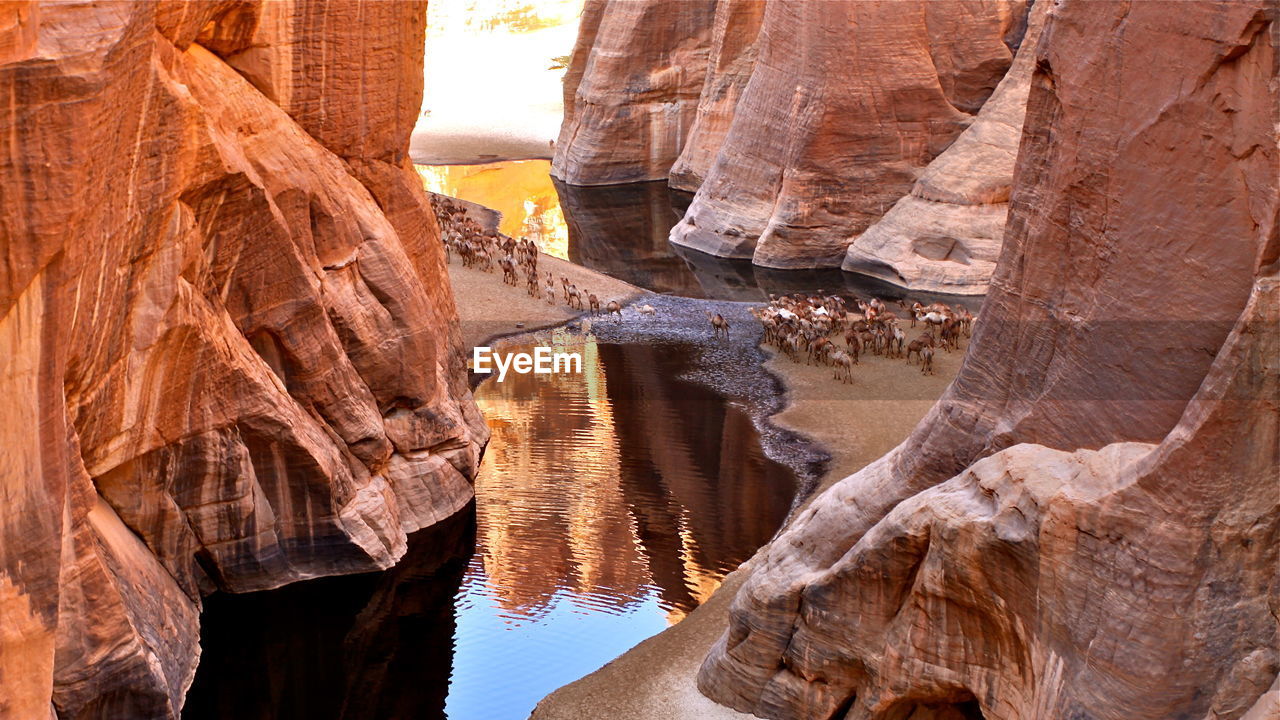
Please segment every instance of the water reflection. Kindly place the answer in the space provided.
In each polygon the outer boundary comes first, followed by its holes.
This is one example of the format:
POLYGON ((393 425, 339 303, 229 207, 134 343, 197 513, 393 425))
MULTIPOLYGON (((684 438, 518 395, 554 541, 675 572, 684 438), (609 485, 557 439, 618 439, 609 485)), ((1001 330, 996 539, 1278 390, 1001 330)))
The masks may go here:
POLYGON ((459 612, 459 635, 477 643, 473 649, 460 644, 448 706, 450 718, 521 717, 545 694, 584 675, 680 618, 711 594, 725 575, 771 538, 788 511, 796 486, 790 470, 764 457, 748 414, 705 388, 677 379, 685 371, 686 351, 680 348, 585 343, 572 349, 583 354, 583 375, 515 376, 481 385, 476 396, 494 433, 477 483, 478 505, 477 554, 464 583, 464 599, 471 612, 459 612), (492 691, 494 675, 510 679, 500 694, 492 691), (484 640, 505 629, 500 643, 484 640))
POLYGON ((543 695, 584 675, 683 617, 712 593, 726 574, 767 542, 786 516, 796 488, 792 471, 764 457, 748 412, 701 386, 679 379, 690 361, 689 347, 602 344, 557 332, 545 341, 567 343, 584 358, 582 375, 508 375, 504 383, 484 382, 475 393, 493 432, 477 482, 475 512, 411 537, 410 556, 388 573, 312 581, 254 595, 209 597, 204 618, 204 655, 184 716, 191 718, 451 718, 455 720, 523 719, 543 695))
POLYGON ((593 187, 572 186, 555 181, 555 188, 568 225, 569 259, 574 262, 657 292, 694 297, 706 296, 700 284, 682 259, 674 254, 668 239, 671 228, 681 219, 693 196, 671 190, 664 181, 593 187))
POLYGON ((669 188, 664 181, 595 187, 575 186, 554 182, 568 227, 568 258, 574 262, 660 293, 690 297, 745 301, 765 301, 770 294, 823 291, 857 297, 877 296, 889 300, 909 297, 926 303, 936 299, 977 310, 982 298, 965 298, 907 291, 883 281, 834 269, 814 270, 777 270, 756 266, 747 260, 730 260, 673 245, 668 240, 669 232, 686 211, 692 196, 669 188))

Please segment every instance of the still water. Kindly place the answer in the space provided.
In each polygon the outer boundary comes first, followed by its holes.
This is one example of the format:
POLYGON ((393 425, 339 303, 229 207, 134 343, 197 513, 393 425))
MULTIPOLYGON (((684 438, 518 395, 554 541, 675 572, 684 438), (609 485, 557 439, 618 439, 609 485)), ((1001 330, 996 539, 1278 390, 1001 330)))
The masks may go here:
POLYGON ((484 381, 475 394, 493 432, 476 485, 475 511, 411 537, 409 555, 386 573, 315 580, 260 594, 208 597, 203 622, 204 655, 184 713, 185 718, 450 718, 454 720, 523 719, 545 694, 594 670, 642 640, 676 622, 710 595, 726 574, 768 541, 788 513, 797 485, 792 470, 765 457, 749 412, 701 385, 680 378, 689 368, 693 349, 676 345, 610 344, 559 333, 555 339, 583 357, 582 375, 508 375, 504 382, 484 381))

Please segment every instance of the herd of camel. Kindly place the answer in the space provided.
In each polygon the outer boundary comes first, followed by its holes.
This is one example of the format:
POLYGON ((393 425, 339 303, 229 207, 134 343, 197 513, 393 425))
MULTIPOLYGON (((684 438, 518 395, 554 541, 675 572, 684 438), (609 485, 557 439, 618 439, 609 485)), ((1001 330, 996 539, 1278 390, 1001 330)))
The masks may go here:
MULTIPOLYGON (((853 367, 867 354, 918 361, 921 374, 932 375, 935 347, 948 352, 958 348, 962 336, 970 337, 975 316, 966 309, 936 302, 928 305, 897 300, 897 307, 907 315, 911 329, 923 324, 925 330, 908 343, 901 318, 880 299, 856 300, 856 312, 841 295, 829 295, 820 291, 814 295, 799 293, 771 297, 767 306, 748 310, 763 325, 764 341, 797 363, 803 355, 807 364, 824 364, 834 368, 833 378, 846 383, 853 383, 853 367)), ((433 205, 441 228, 447 263, 455 252, 465 266, 492 273, 496 267, 502 270, 503 283, 518 287, 522 273, 528 295, 555 304, 559 296, 570 308, 622 320, 622 305, 615 299, 602 305, 598 297, 562 276, 557 282, 550 271, 541 276, 538 271, 539 250, 535 241, 524 238, 516 239, 484 227, 468 216, 466 208, 441 196, 433 196, 433 205)), ((719 313, 705 311, 714 338, 728 338, 731 324, 719 313)), ((646 304, 636 308, 640 315, 654 315, 654 308, 646 304)))
MULTIPOLYGON (((952 308, 942 303, 926 305, 917 302, 909 306, 902 299, 896 304, 907 314, 911 329, 923 324, 926 330, 908 343, 901 318, 880 299, 856 300, 857 312, 851 312, 844 298, 838 295, 823 295, 820 290, 818 295, 794 294, 781 297, 772 296, 765 308, 752 308, 749 312, 762 323, 765 341, 797 363, 803 353, 807 364, 826 364, 834 367, 834 378, 846 383, 853 383, 853 367, 859 364, 859 357, 868 353, 893 358, 904 358, 910 365, 914 355, 923 374, 934 374, 933 361, 936 347, 948 352, 958 348, 962 337, 970 337, 975 316, 963 307, 952 308), (837 344, 842 337, 843 347, 837 344)), ((715 321, 718 316, 711 318, 714 334, 720 333, 715 321)))
MULTIPOLYGON (((540 277, 538 270, 539 249, 535 241, 527 238, 516 239, 493 230, 485 228, 468 216, 465 208, 440 196, 433 196, 433 204, 441 229, 447 263, 451 263, 453 253, 458 254, 464 267, 469 267, 492 273, 496 267, 502 270, 504 283, 517 287, 521 284, 521 273, 528 296, 535 298, 542 298, 552 305, 556 303, 558 286, 564 302, 573 309, 587 310, 593 315, 615 316, 619 321, 622 317, 622 306, 617 300, 610 300, 602 306, 600 299, 595 294, 580 288, 566 277, 560 277, 558 283, 550 272, 540 277)), ((640 314, 653 314, 653 308, 647 304, 639 308, 640 314)))

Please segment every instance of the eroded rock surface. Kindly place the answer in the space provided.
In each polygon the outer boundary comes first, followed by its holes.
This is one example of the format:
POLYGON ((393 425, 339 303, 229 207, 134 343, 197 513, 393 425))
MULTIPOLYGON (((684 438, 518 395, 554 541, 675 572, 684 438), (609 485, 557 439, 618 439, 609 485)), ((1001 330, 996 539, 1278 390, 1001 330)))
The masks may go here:
POLYGON ((6 499, 0 535, 0 710, 4 717, 175 717, 198 660, 198 614, 202 592, 264 589, 302 578, 387 567, 405 552, 405 533, 447 517, 465 504, 485 428, 466 389, 453 306, 429 202, 407 158, 408 137, 421 100, 423 2, 7 2, 1 8, 0 135, 9 139, 0 155, 0 480, 6 499))
POLYGON ((842 264, 842 269, 873 276, 912 290, 958 294, 985 294, 1000 254, 1013 177, 1037 45, 1050 2, 1038 2, 1029 13, 1028 28, 1011 67, 970 126, 925 169, 908 194, 850 244, 842 264))
POLYGON ((1003 252, 961 373, 903 446, 822 494, 766 549, 734 603, 730 629, 702 666, 699 688, 721 703, 771 718, 1089 718, 1093 720, 1232 719, 1266 714, 1265 692, 1276 684, 1280 498, 1275 491, 1280 383, 1277 376, 1280 239, 1278 219, 1274 8, 1263 2, 1109 3, 1064 0, 1051 8, 1037 55, 1003 252))
POLYGON ((696 191, 707 175, 731 126, 737 104, 754 68, 766 0, 719 0, 717 4, 705 81, 699 97, 693 124, 668 177, 670 186, 690 192, 696 191))
POLYGON ((684 220, 671 233, 672 242, 719 256, 753 259, 756 264, 778 268, 839 266, 851 237, 861 232, 911 189, 918 173, 964 131, 1010 66, 1025 12, 1024 2, 898 2, 771 0, 765 6, 753 71, 734 110, 732 124, 684 220))
POLYGON ((577 185, 598 185, 665 179, 680 152, 693 123, 705 77, 717 0, 587 0, 581 16, 578 39, 564 81, 564 118, 553 161, 552 175, 564 182, 577 185))

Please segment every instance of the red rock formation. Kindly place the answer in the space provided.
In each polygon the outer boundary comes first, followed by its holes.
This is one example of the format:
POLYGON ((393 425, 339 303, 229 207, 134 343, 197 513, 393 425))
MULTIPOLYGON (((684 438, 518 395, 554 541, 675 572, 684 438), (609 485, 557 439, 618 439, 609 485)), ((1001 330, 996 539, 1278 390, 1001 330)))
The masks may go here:
POLYGON ((1280 304, 1280 202, 1277 197, 1275 9, 1265 2, 1107 3, 1064 0, 1052 8, 1037 57, 1003 254, 963 368, 949 391, 901 447, 822 494, 764 552, 734 603, 730 629, 703 665, 698 684, 711 698, 775 718, 1029 717, 1146 720, 1262 716, 1280 664, 1275 598, 1280 595, 1280 499, 1274 490, 1278 448, 1277 308, 1280 304))
POLYGON ((1039 35, 1051 3, 1035 3, 1028 19, 1028 27, 1013 64, 973 122, 942 154, 927 166, 908 194, 896 202, 887 213, 853 240, 841 266, 846 270, 876 277, 912 290, 956 294, 985 294, 1001 250, 1013 176, 1039 35))
POLYGON ((574 185, 594 185, 665 179, 683 145, 694 118, 706 72, 716 0, 587 0, 582 14, 578 38, 564 82, 564 118, 553 161, 552 176, 574 185))
POLYGON ((759 34, 764 15, 765 0, 718 0, 711 42, 709 64, 693 124, 679 156, 669 172, 670 186, 692 192, 696 191, 709 171, 730 128, 738 101, 755 65, 759 34))
POLYGON ((266 588, 317 575, 388 567, 405 551, 405 533, 444 518, 467 502, 483 425, 466 389, 453 306, 427 198, 406 157, 409 133, 420 102, 423 2, 168 2, 0 4, 0 27, 18 28, 0 41, 0 135, 9 139, 0 155, 0 389, 0 486, 7 498, 0 528, 0 715, 7 717, 171 717, 177 714, 197 659, 197 623, 201 592, 266 588))
POLYGON ((683 222, 671 231, 675 243, 725 257, 752 258, 756 264, 779 268, 839 266, 850 239, 878 218, 912 186, 917 174, 966 128, 1013 60, 1009 46, 1022 22, 1025 4, 1012 2, 903 2, 774 0, 766 5, 754 70, 738 102, 731 127, 683 222))

